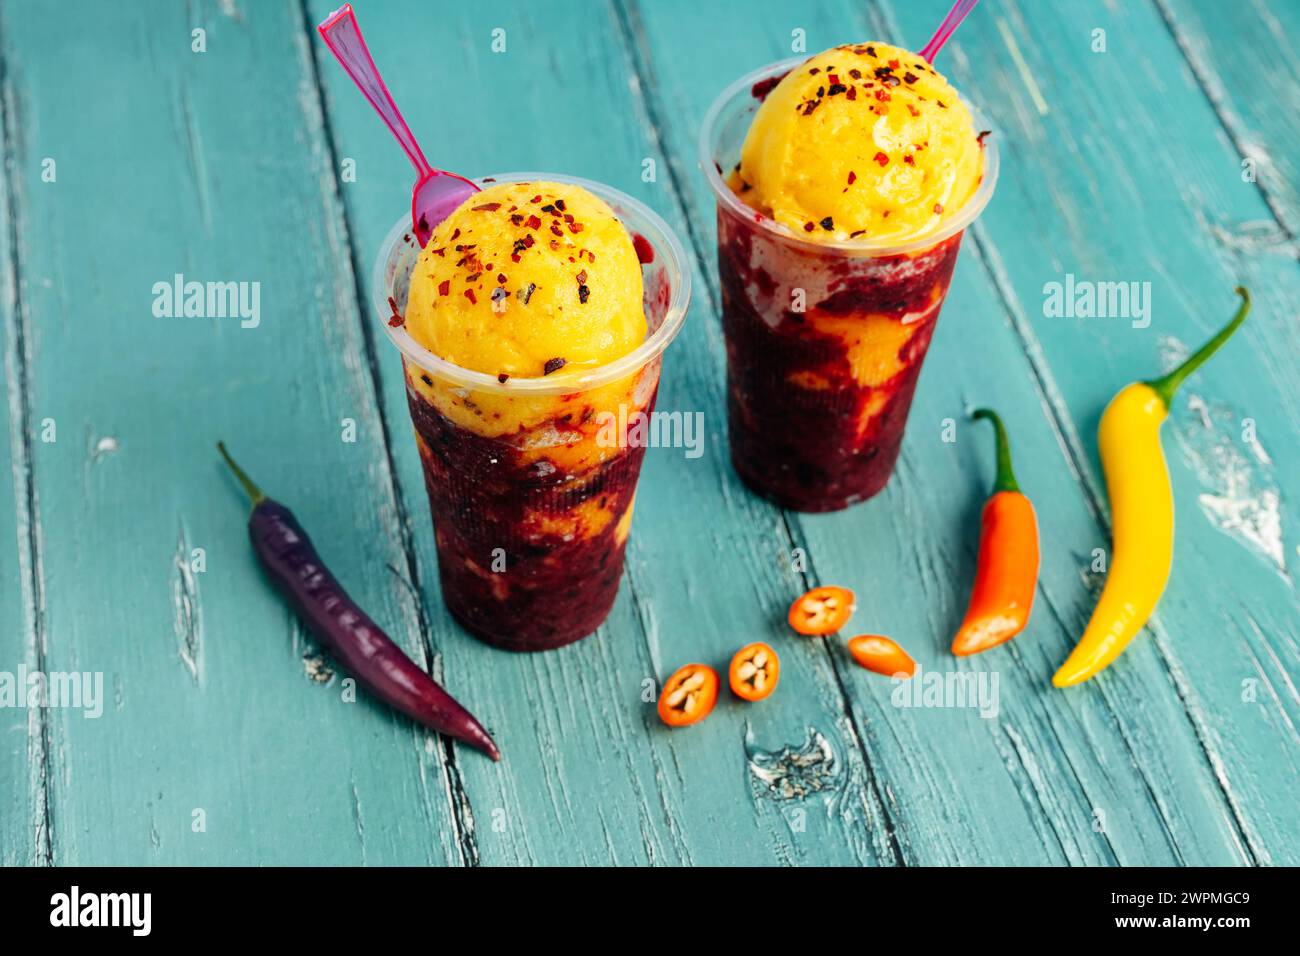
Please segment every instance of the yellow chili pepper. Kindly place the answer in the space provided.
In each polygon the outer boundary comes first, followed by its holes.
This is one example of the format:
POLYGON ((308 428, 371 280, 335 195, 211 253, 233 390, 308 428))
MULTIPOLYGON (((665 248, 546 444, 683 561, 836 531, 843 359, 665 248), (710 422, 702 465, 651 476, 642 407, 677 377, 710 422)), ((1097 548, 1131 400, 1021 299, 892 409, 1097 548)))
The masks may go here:
POLYGON ((1243 301, 1233 319, 1205 345, 1174 370, 1161 378, 1128 385, 1114 397, 1102 415, 1099 430, 1099 449, 1112 511, 1113 529, 1112 563, 1101 597, 1078 645, 1053 677, 1055 687, 1069 687, 1086 681, 1110 665, 1144 626, 1157 605, 1168 580, 1173 559, 1174 507, 1168 469, 1160 443, 1160 427, 1168 416, 1173 395, 1184 379, 1197 370, 1240 326, 1250 309, 1249 292, 1240 286, 1236 289, 1243 301))

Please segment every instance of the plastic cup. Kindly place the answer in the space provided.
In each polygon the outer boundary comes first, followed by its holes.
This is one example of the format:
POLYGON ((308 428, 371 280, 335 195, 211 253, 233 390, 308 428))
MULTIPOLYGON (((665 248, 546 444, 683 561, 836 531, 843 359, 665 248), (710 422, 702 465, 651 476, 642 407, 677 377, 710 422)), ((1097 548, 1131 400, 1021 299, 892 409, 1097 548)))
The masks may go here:
MULTIPOLYGON (((870 498, 885 486, 895 465, 918 376, 950 282, 963 232, 986 206, 996 183, 999 159, 995 142, 985 142, 985 174, 975 194, 943 228, 921 239, 891 246, 864 240, 812 243, 743 203, 726 183, 724 172, 733 169, 765 89, 805 59, 795 58, 764 66, 727 87, 706 115, 700 137, 700 164, 717 198, 718 263, 727 365, 729 442, 734 469, 752 489, 784 507, 805 512, 833 511, 870 498)), ((972 109, 978 128, 988 128, 979 112, 972 109)))
POLYGON ((543 650, 562 646, 590 634, 603 622, 614 602, 622 573, 636 487, 645 447, 628 438, 628 423, 653 411, 664 350, 682 327, 689 301, 690 277, 682 247, 665 222, 644 204, 602 184, 548 173, 507 173, 480 179, 481 185, 496 181, 552 181, 580 185, 608 203, 636 241, 642 264, 648 337, 636 350, 599 368, 564 376, 499 379, 453 365, 421 347, 402 326, 391 327, 392 305, 404 312, 411 273, 420 251, 407 216, 397 222, 381 246, 372 277, 373 305, 389 338, 401 351, 409 406, 431 506, 442 595, 452 615, 471 633, 490 644, 513 650, 543 650))

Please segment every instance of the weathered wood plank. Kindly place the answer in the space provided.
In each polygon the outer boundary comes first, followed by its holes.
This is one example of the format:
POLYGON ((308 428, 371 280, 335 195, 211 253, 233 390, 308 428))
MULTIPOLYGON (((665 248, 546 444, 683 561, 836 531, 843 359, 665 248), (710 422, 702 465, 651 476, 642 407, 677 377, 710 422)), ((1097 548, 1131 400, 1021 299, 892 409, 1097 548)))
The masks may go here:
POLYGON ((0 865, 44 864, 48 857, 48 833, 45 823, 45 713, 24 707, 23 668, 40 671, 41 602, 40 528, 33 524, 34 504, 30 465, 32 435, 27 390, 27 344, 31 334, 22 301, 13 196, 16 146, 10 121, 18 107, 18 91, 0 55, 0 322, 3 328, 6 425, 0 433, 0 453, 9 465, 0 475, 0 681, 7 681, 13 698, 0 707, 0 801, 0 865))
POLYGON ((10 401, 11 432, 29 434, 41 418, 57 423, 57 442, 33 445, 31 465, 44 560, 46 667, 103 672, 110 700, 101 719, 51 710, 47 764, 55 863, 448 863, 463 859, 452 808, 456 785, 432 739, 370 703, 344 705, 338 679, 319 687, 299 628, 259 577, 242 528, 248 508, 215 456, 213 441, 224 436, 267 489, 291 503, 354 593, 417 655, 422 654, 414 604, 387 567, 403 568, 392 489, 360 336, 344 229, 329 167, 297 4, 134 4, 121 8, 12 3, 3 11, 3 56, 16 103, 10 115, 19 264, 29 332, 26 403, 10 401), (181 272, 190 280, 260 282, 260 325, 242 329, 238 319, 159 318, 151 314, 154 285, 181 272), (206 52, 191 52, 191 29, 206 29, 206 52), (43 157, 57 161, 57 181, 41 182, 43 157), (356 443, 339 440, 344 418, 356 421, 356 443), (96 63, 93 89, 85 87, 86 63, 96 63), (191 564, 198 548, 205 551, 206 571, 191 564))
MULTIPOLYGON (((498 725, 505 758, 500 767, 466 765, 483 862, 616 863, 867 863, 896 861, 883 806, 883 785, 865 764, 834 675, 816 646, 791 642, 772 614, 798 591, 779 514, 741 492, 729 470, 722 433, 721 348, 706 282, 696 270, 697 298, 685 331, 668 353, 658 407, 705 413, 709 439, 704 457, 688 461, 679 450, 650 450, 640 488, 624 589, 608 623, 595 638, 543 656, 513 656, 478 645, 449 621, 438 597, 433 550, 417 455, 405 436, 406 408, 397 356, 380 350, 386 409, 398 438, 393 451, 414 521, 427 614, 476 698, 491 701, 510 715, 498 725), (709 722, 686 731, 668 732, 641 697, 643 683, 694 659, 722 668, 739 645, 756 638, 779 642, 785 661, 781 695, 756 707, 725 699, 709 722), (804 800, 772 799, 748 765, 787 745, 803 746, 811 728, 833 747, 834 763, 804 769, 804 785, 818 788, 804 800)), ((436 20, 414 3, 362 8, 359 15, 379 64, 432 161, 471 174, 537 168, 605 181, 647 202, 684 233, 673 182, 629 60, 619 51, 617 11, 603 5, 560 3, 488 11, 447 7, 436 20), (506 52, 492 53, 492 30, 505 29, 506 52), (641 182, 644 158, 657 162, 657 180, 641 182)), ((368 264, 383 234, 403 209, 411 176, 403 157, 327 53, 318 50, 339 154, 357 162, 357 181, 344 187, 359 257, 368 264)), ((325 16, 330 5, 313 3, 313 17, 325 16)))
POLYGON ((1209 99, 1234 150, 1249 166, 1271 216, 1243 222, 1217 218, 1209 220, 1216 236, 1230 249, 1238 247, 1249 253, 1267 253, 1293 258, 1300 257, 1300 162, 1294 146, 1300 139, 1300 56, 1295 39, 1300 28, 1300 5, 1284 0, 1251 0, 1231 10, 1207 0, 1154 0, 1205 97, 1209 99))

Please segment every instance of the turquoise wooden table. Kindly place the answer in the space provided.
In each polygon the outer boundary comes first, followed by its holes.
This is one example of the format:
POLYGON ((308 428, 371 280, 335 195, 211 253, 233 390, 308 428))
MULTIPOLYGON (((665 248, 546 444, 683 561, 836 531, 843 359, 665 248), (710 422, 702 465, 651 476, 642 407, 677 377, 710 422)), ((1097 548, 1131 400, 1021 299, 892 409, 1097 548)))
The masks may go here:
POLYGON ((702 113, 726 83, 771 60, 869 37, 921 46, 948 0, 534 2, 491 5, 360 0, 358 14, 395 94, 434 162, 469 174, 548 169, 606 182, 650 204, 677 230, 695 260, 694 300, 684 333, 668 353, 658 407, 705 413, 705 454, 648 453, 620 598, 596 636, 560 651, 524 657, 486 648, 458 629, 441 605, 428 509, 398 361, 369 306, 369 268, 380 240, 409 201, 410 167, 313 33, 334 0, 65 3, 7 0, 0 9, 0 280, 7 428, 0 430, 0 672, 102 673, 101 716, 76 708, 0 707, 0 861, 6 864, 1295 864, 1300 862, 1300 609, 1296 594, 1300 386, 1295 341, 1299 288, 1300 5, 1293 2, 985 0, 944 51, 941 66, 992 118, 1004 159, 992 205, 969 235, 915 401, 899 469, 880 498, 833 516, 785 514, 744 490, 727 463, 712 201, 694 158, 702 113), (1256 310, 1238 337, 1181 392, 1163 435, 1178 505, 1175 573, 1155 619, 1117 664, 1087 686, 1059 692, 1048 681, 1083 628, 1100 584, 1093 552, 1109 547, 1109 514, 1094 438, 1101 408, 1120 385, 1166 368, 1230 316, 1238 281, 1253 289, 1256 310), (268 491, 291 505, 356 598, 491 727, 506 756, 500 765, 429 734, 363 698, 357 701, 262 578, 245 540, 246 505, 213 451, 223 437, 268 491), (979 510, 992 477, 989 433, 964 418, 972 403, 999 407, 1012 429, 1021 483, 1038 504, 1044 555, 1033 623, 1015 642, 969 660, 946 653, 974 572, 979 510), (782 621, 789 600, 813 583, 845 584, 859 594, 855 627, 897 637, 926 669, 997 677, 997 710, 895 706, 892 683, 852 666, 841 644, 793 638, 782 621), (687 660, 723 664, 740 644, 761 638, 781 650, 781 691, 760 706, 729 702, 688 732, 662 728, 644 689, 687 660), (156 316, 154 286, 175 277, 260 284, 260 321, 156 316), (1044 287, 1067 280, 1149 283, 1149 322, 1050 315, 1044 287))

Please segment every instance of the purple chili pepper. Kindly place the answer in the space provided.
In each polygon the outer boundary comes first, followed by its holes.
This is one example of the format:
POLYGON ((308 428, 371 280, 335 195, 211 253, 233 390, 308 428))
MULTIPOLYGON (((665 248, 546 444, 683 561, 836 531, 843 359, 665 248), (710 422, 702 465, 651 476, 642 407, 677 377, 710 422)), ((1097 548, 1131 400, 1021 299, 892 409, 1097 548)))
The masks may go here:
POLYGON ((330 655, 374 696, 426 726, 463 741, 487 753, 494 760, 501 759, 497 746, 477 720, 413 661, 352 600, 323 563, 309 537, 289 509, 265 495, 232 459, 222 442, 217 447, 253 503, 248 531, 254 550, 275 586, 287 599, 330 655))

